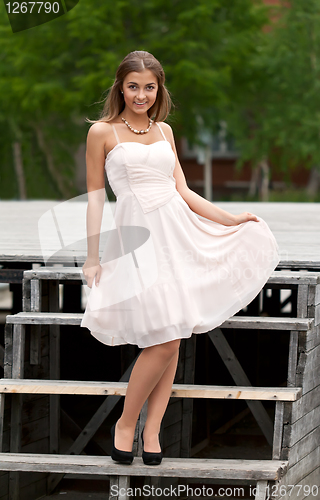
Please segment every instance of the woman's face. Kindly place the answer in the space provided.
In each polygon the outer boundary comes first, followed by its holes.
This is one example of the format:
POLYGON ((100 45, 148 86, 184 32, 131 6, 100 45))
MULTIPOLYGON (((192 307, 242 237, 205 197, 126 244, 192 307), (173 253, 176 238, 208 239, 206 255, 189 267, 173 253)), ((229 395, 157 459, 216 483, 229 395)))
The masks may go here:
POLYGON ((123 82, 123 95, 126 106, 135 113, 142 114, 147 112, 147 110, 151 108, 155 102, 157 97, 158 85, 157 78, 151 70, 145 69, 140 72, 131 72, 126 75, 123 82))

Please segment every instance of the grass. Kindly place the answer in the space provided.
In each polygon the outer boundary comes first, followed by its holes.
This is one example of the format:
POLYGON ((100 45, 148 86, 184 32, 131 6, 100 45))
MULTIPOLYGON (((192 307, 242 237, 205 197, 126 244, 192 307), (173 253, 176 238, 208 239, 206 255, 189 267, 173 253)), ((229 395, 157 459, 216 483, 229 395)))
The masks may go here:
MULTIPOLYGON (((320 202, 320 192, 312 197, 308 194, 306 188, 286 188, 288 189, 276 190, 269 190, 269 197, 268 201, 273 202, 292 202, 315 203, 320 202)), ((219 201, 231 201, 235 202, 240 201, 262 201, 259 197, 259 195, 251 196, 246 192, 239 192, 235 193, 231 193, 230 195, 225 195, 221 197, 219 201)))

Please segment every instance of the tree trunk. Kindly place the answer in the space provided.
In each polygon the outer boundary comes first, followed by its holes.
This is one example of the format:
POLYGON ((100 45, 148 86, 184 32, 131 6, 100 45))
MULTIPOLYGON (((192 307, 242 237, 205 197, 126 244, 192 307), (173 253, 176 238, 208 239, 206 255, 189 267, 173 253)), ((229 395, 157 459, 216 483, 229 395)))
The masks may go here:
POLYGON ((268 201, 269 199, 269 172, 270 170, 268 161, 266 158, 262 159, 259 165, 260 171, 261 171, 259 195, 261 201, 268 201))
POLYGON ((205 182, 204 186, 205 190, 205 197, 208 201, 212 202, 212 165, 211 148, 210 144, 206 146, 205 153, 204 177, 205 182))
POLYGON ((24 171, 23 167, 23 163, 21 151, 21 142, 17 140, 15 141, 14 141, 12 145, 13 149, 14 165, 16 176, 18 183, 19 195, 19 199, 23 200, 27 199, 26 190, 26 185, 24 171))
POLYGON ((42 128, 38 125, 34 126, 36 132, 38 143, 41 150, 44 154, 47 162, 48 169, 62 196, 67 199, 69 196, 69 191, 62 176, 55 166, 53 156, 49 147, 45 140, 42 128))
POLYGON ((249 196, 254 196, 258 191, 260 201, 268 201, 269 197, 269 172, 270 170, 268 160, 264 157, 252 170, 251 178, 250 183, 249 190, 248 192, 249 196))
POLYGON ((313 166, 310 172, 308 184, 306 189, 307 191, 308 196, 313 197, 315 197, 319 190, 320 182, 320 171, 318 166, 313 166))

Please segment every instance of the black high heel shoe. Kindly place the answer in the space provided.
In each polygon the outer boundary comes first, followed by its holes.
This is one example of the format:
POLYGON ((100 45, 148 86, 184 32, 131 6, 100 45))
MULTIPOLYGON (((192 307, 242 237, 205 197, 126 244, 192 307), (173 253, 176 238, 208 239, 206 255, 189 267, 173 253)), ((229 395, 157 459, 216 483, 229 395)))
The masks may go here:
POLYGON ((115 425, 117 424, 113 424, 112 429, 111 427, 112 445, 111 457, 114 461, 129 465, 132 463, 134 457, 132 452, 125 451, 117 449, 114 445, 115 439, 115 425))
MULTIPOLYGON (((142 454, 142 458, 145 465, 158 465, 161 463, 163 456, 162 451, 160 452, 147 452, 143 450, 142 454)), ((142 445, 144 446, 143 434, 144 428, 142 429, 141 435, 142 445)))

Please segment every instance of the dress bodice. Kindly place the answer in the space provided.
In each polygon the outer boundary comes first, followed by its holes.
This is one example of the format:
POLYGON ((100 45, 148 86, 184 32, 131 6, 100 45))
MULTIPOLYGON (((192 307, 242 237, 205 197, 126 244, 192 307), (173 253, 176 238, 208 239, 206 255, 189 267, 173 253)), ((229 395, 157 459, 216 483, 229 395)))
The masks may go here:
POLYGON ((148 145, 136 142, 119 142, 108 154, 105 161, 105 168, 109 183, 116 197, 127 195, 133 193, 136 197, 144 213, 152 211, 168 202, 177 192, 176 187, 176 183, 173 173, 175 166, 175 155, 172 149, 170 142, 166 140, 161 140, 148 145))

